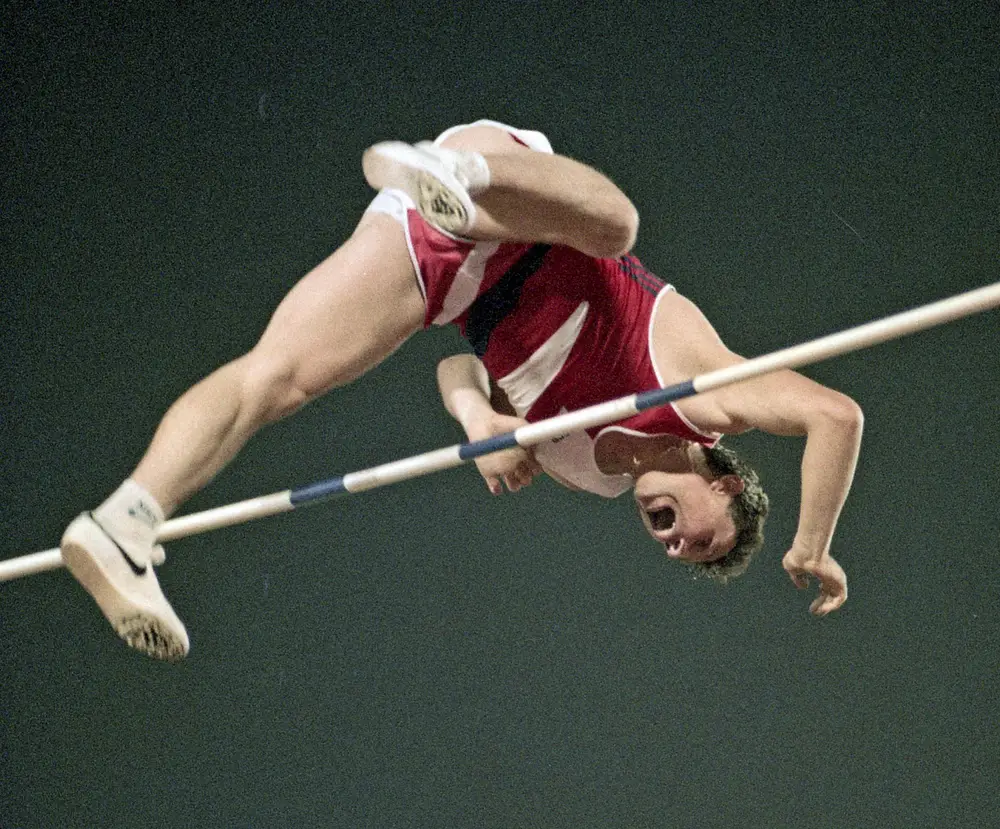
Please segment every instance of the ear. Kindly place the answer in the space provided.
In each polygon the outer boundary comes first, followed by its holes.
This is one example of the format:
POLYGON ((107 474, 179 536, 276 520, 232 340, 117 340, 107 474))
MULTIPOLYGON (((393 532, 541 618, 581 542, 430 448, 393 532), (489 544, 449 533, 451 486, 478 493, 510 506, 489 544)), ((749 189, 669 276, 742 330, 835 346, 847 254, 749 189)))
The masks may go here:
POLYGON ((728 474, 712 480, 709 486, 713 491, 731 496, 735 496, 744 491, 745 483, 740 476, 733 474, 728 474))

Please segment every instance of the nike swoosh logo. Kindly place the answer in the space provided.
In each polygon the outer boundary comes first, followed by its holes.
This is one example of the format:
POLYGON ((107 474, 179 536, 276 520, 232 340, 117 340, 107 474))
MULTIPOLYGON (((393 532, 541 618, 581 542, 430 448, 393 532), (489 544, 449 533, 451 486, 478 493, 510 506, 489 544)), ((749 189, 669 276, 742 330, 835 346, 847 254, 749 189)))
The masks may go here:
POLYGON ((88 513, 89 517, 93 520, 95 524, 107 537, 114 545, 136 576, 141 576, 145 575, 148 569, 146 565, 139 566, 101 524, 92 513, 88 513))

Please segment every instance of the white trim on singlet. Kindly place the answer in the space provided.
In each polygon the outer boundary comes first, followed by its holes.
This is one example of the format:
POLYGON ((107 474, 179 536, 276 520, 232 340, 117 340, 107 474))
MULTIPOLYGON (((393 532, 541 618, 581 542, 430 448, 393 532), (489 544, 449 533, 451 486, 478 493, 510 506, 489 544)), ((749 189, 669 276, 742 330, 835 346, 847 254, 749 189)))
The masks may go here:
POLYGON ((425 302, 427 301, 426 290, 421 271, 411 238, 407 216, 407 211, 416 209, 415 204, 406 192, 398 189, 387 188, 380 191, 368 206, 365 212, 381 213, 389 216, 396 220, 402 227, 408 250, 417 278, 417 282, 425 302))
POLYGON ((496 381, 504 391, 519 417, 524 417, 563 367, 583 327, 590 304, 583 301, 562 325, 522 364, 505 376, 496 381))
MULTIPOLYGON (((606 498, 617 498, 632 488, 634 481, 630 475, 608 475, 600 470, 595 457, 596 441, 585 431, 577 431, 557 440, 539 444, 534 449, 535 458, 548 474, 561 483, 606 498)), ((562 408, 560 414, 566 413, 566 409, 562 408)))
POLYGON ((501 242, 477 242, 465 259, 456 273, 444 299, 439 314, 433 319, 433 324, 444 325, 451 322, 468 308, 476 298, 485 275, 485 271, 488 261, 496 252, 501 242))
MULTIPOLYGON (((672 285, 666 284, 655 299, 648 326, 648 351, 653 370, 660 388, 665 388, 663 377, 657 364, 653 341, 653 329, 660 301, 670 292, 676 291, 672 285)), ((677 405, 669 404, 683 423, 695 433, 707 438, 717 441, 721 438, 721 433, 707 432, 699 428, 687 418, 677 405)))
POLYGON ((653 339, 653 330, 659 304, 664 297, 670 292, 675 290, 672 285, 666 283, 657 296, 649 318, 647 334, 647 348, 653 370, 660 388, 665 386, 662 375, 657 365, 653 339))

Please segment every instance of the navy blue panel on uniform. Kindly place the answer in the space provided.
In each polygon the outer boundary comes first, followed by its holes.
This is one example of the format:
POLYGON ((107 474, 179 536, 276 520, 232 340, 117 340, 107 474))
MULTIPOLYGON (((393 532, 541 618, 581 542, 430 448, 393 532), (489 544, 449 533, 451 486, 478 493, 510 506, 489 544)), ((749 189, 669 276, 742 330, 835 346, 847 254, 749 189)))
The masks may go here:
POLYGON ((490 336, 497 325, 516 308, 524 285, 527 279, 539 269, 551 246, 539 244, 532 247, 514 263, 495 285, 478 297, 470 307, 465 328, 465 335, 477 357, 482 358, 486 351, 490 336))

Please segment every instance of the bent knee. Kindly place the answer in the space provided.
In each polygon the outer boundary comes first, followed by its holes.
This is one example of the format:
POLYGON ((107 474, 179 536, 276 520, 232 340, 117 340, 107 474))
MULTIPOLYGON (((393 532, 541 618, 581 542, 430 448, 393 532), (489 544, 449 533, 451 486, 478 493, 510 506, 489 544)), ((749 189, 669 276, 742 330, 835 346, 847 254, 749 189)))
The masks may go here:
POLYGON ((608 252, 603 255, 613 257, 622 256, 632 250, 637 238, 639 223, 638 211, 630 200, 623 196, 621 205, 616 206, 612 220, 608 222, 601 243, 608 252))
POLYGON ((630 252, 636 241, 639 223, 638 211, 629 199, 620 193, 615 205, 608 205, 598 222, 594 222, 587 235, 585 253, 601 258, 615 258, 630 252))

